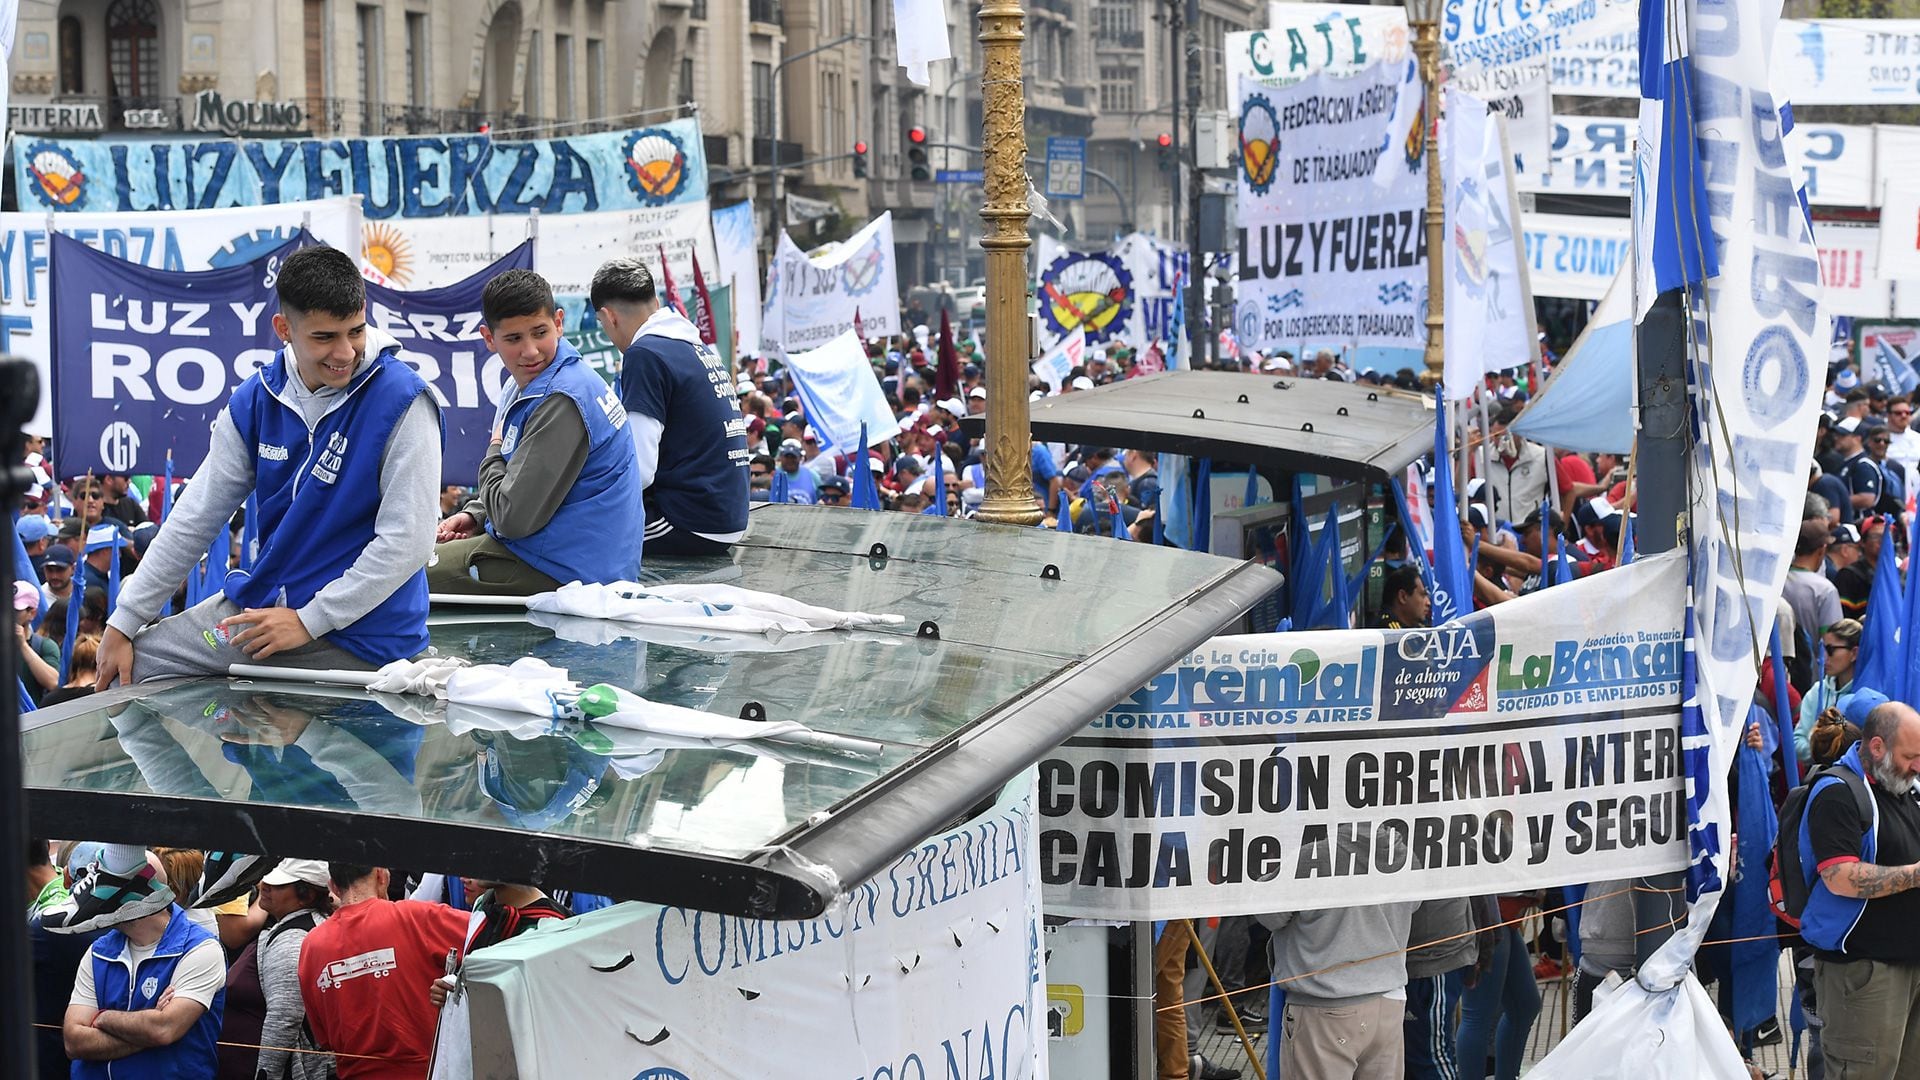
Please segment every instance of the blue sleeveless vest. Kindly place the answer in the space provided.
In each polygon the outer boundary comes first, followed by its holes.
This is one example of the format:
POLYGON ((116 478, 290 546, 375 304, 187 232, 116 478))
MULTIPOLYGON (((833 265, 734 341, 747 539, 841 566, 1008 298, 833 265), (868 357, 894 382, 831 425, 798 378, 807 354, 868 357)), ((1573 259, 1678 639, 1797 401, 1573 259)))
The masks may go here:
POLYGON ((638 462, 627 415, 617 390, 589 368, 571 344, 561 341, 553 363, 524 388, 508 409, 502 431, 501 453, 511 463, 523 425, 543 398, 560 393, 572 400, 581 415, 588 437, 588 455, 569 493, 544 527, 526 538, 501 537, 490 520, 486 531, 529 565, 559 582, 609 583, 639 579, 645 518, 638 462))
MULTIPOLYGON (((1810 891, 1802 916, 1801 935, 1811 945, 1829 952, 1844 953, 1849 936, 1863 914, 1867 901, 1860 898, 1843 897, 1831 891, 1817 872, 1807 814, 1803 814, 1797 839, 1803 871, 1809 879, 1810 891)), ((1872 863, 1877 855, 1877 835, 1879 816, 1877 801, 1870 799, 1874 816, 1862 839, 1861 861, 1872 863)), ((1864 777, 1868 775, 1860 756, 1860 747, 1857 743, 1835 762, 1864 777)), ((1818 780, 1805 805, 1809 807, 1822 790, 1845 781, 1829 776, 1818 780)))
MULTIPOLYGON (((230 570, 223 585, 226 598, 242 607, 305 606, 322 587, 341 576, 375 537, 382 460, 389 437, 415 398, 429 389, 416 372, 391 352, 375 356, 343 391, 343 399, 309 431, 301 413, 284 398, 288 373, 284 350, 236 389, 227 408, 239 434, 255 453, 255 495, 261 548, 251 570, 230 570)), ((359 621, 326 634, 326 640, 377 666, 416 655, 427 647, 428 593, 424 567, 359 621)))
MULTIPOLYGON (((180 960, 200 942, 214 939, 214 935, 190 921, 178 905, 172 907, 170 921, 153 954, 130 973, 125 959, 128 942, 123 933, 110 930, 93 944, 89 957, 93 971, 96 1002, 100 1008, 127 1011, 150 1010, 169 985, 180 960)), ((210 1075, 216 1061, 216 1041, 222 1027, 225 990, 221 990, 210 1007, 180 1041, 166 1047, 151 1048, 115 1062, 72 1062, 72 1080, 201 1080, 210 1075)))

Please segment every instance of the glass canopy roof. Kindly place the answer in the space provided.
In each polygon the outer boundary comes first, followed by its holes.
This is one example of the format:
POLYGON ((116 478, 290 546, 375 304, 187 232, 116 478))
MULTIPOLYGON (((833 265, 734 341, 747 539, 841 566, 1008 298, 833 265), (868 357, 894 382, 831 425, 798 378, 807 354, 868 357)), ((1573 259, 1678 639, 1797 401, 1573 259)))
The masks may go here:
POLYGON ((210 677, 123 688, 25 716, 24 750, 32 823, 37 834, 376 862, 407 870, 466 873, 754 915, 806 915, 972 806, 1092 716, 1243 611, 1279 582, 1272 572, 1204 555, 1048 531, 830 508, 759 507, 747 539, 729 558, 648 564, 647 576, 667 582, 723 582, 833 608, 902 615, 906 623, 891 630, 757 636, 647 627, 497 608, 436 608, 429 630, 438 651, 489 665, 538 656, 582 684, 609 683, 658 701, 729 717, 749 715, 879 742, 878 757, 855 758, 763 740, 717 745, 354 689, 210 677))

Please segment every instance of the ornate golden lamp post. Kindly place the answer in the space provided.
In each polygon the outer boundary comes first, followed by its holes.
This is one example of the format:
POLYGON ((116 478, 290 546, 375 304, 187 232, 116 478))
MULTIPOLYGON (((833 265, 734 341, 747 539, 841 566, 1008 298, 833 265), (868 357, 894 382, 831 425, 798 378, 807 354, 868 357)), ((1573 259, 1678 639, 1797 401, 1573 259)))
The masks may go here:
POLYGON ((1030 331, 1027 309, 1027 153, 1021 56, 1024 14, 1018 0, 986 0, 979 17, 983 59, 984 236, 980 242, 986 253, 986 347, 987 351, 986 494, 976 516, 984 521, 1023 525, 1036 525, 1044 516, 1033 495, 1030 467, 1031 430, 1027 395, 1030 331))
POLYGON ((1437 122, 1440 110, 1440 56, 1439 19, 1441 0, 1403 0, 1414 37, 1413 44, 1425 95, 1422 119, 1425 126, 1426 170, 1428 198, 1426 215, 1428 274, 1427 340, 1424 357, 1423 383, 1430 388, 1441 380, 1443 368, 1443 286, 1444 200, 1437 142, 1437 122))

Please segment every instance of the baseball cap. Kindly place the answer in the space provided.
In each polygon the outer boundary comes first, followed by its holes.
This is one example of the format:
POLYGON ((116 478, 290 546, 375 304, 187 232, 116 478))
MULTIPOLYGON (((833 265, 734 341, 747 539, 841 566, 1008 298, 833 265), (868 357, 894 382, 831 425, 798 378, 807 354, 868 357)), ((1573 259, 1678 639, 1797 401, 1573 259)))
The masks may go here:
POLYGON ((1876 690, 1864 687, 1854 691, 1846 697, 1842 711, 1847 721, 1857 726, 1864 726, 1868 714, 1875 708, 1890 701, 1886 695, 1876 690))
POLYGON ((817 485, 818 490, 822 492, 832 490, 844 494, 849 491, 848 482, 836 476, 821 480, 817 485))
POLYGON ((936 407, 944 410, 957 417, 965 413, 965 405, 959 398, 947 398, 936 402, 936 407))
POLYGON ((800 455, 803 451, 803 447, 800 441, 791 439, 787 439, 781 443, 778 452, 781 457, 789 454, 796 455, 800 455))
POLYGON ((1069 385, 1075 390, 1091 390, 1095 388, 1093 381, 1087 376, 1076 376, 1069 385))
POLYGON ((1860 540, 1860 534, 1854 526, 1849 524, 1841 524, 1833 529, 1829 538, 1829 544, 1858 544, 1860 540))
POLYGON ((983 399, 987 397, 987 392, 984 386, 975 386, 968 393, 969 398, 983 399))
POLYGON ((93 551, 126 546, 126 538, 118 526, 110 523, 102 523, 92 527, 86 534, 85 549, 89 554, 93 551))
POLYGON ((1839 420, 1833 425, 1836 430, 1849 434, 1859 433, 1864 426, 1863 422, 1859 417, 1849 416, 1839 420))
POLYGON ((1857 372, 1852 367, 1848 367, 1835 374, 1834 385, 1835 390, 1842 392, 1850 391, 1858 387, 1860 382, 1857 372))
POLYGON ((58 545, 50 547, 45 559, 45 565, 71 568, 75 563, 75 556, 71 549, 63 545, 58 545))
POLYGON ((40 601, 39 589, 32 583, 25 581, 15 581, 13 592, 13 610, 17 611, 32 608, 38 608, 40 601))
POLYGON ((159 532, 159 526, 152 522, 145 522, 130 529, 130 538, 132 546, 137 556, 144 557, 149 547, 159 532))
POLYGON ((318 860, 306 859, 283 859, 276 867, 261 879, 260 884, 282 886, 304 883, 324 891, 330 885, 330 876, 327 864, 318 860))
POLYGON ((31 544, 48 539, 52 534, 51 524, 44 515, 28 515, 18 519, 16 526, 17 535, 23 544, 31 544))
POLYGON ((737 395, 745 395, 754 392, 756 388, 752 379, 750 376, 742 376, 738 381, 736 385, 736 391, 737 395))
POLYGON ((1467 508, 1469 521, 1474 527, 1485 528, 1490 526, 1490 513, 1483 503, 1470 503, 1467 508))

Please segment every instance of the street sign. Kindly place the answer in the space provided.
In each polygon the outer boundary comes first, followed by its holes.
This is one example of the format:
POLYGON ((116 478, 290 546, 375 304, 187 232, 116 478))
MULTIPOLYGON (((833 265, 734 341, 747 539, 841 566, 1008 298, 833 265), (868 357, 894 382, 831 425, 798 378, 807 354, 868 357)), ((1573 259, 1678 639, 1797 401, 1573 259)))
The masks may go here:
POLYGON ((935 182, 942 184, 977 184, 983 182, 983 170, 938 170, 935 177, 935 182))
POLYGON ((1046 148, 1046 172, 1045 195, 1049 198, 1081 199, 1084 195, 1084 174, 1086 151, 1086 139, 1071 137, 1048 137, 1046 148))

